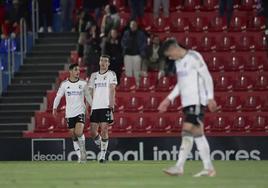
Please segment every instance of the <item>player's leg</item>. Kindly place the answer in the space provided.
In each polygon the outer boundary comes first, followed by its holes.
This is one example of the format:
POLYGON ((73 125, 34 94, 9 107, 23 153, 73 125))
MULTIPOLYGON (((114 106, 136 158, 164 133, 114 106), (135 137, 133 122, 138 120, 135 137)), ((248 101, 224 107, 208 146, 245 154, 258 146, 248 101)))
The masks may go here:
POLYGON ((101 144, 101 137, 98 131, 99 129, 99 124, 94 122, 91 122, 90 127, 90 129, 91 137, 98 148, 100 148, 101 144))
POLYGON ((200 123, 199 125, 194 127, 193 129, 194 139, 196 145, 199 152, 199 154, 202 160, 204 169, 200 172, 193 176, 197 177, 204 176, 209 176, 211 177, 216 175, 216 171, 214 169, 210 156, 210 148, 206 137, 204 134, 204 128, 203 123, 199 119, 200 123))
POLYGON ((73 141, 73 146, 76 153, 78 157, 78 162, 82 161, 81 160, 81 154, 79 145, 78 140, 78 139, 75 134, 75 127, 76 121, 76 117, 71 117, 73 118, 68 118, 66 119, 68 128, 69 130, 70 135, 73 141))
POLYGON ((176 165, 167 169, 163 169, 165 170, 163 171, 169 175, 179 176, 183 175, 184 169, 184 165, 187 158, 192 149, 193 145, 193 138, 192 129, 194 126, 193 124, 188 122, 184 122, 183 124, 182 133, 181 132, 182 139, 180 148, 179 155, 176 165))
POLYGON ((79 114, 81 115, 77 116, 77 120, 75 126, 75 131, 74 129, 75 135, 78 139, 78 143, 80 148, 81 156, 81 162, 85 162, 86 160, 86 154, 85 141, 85 137, 83 133, 85 120, 85 115, 83 114, 79 114))
POLYGON ((109 140, 108 131, 109 127, 109 123, 105 122, 101 122, 103 123, 100 123, 101 133, 101 152, 99 160, 100 163, 105 162, 105 159, 107 151, 109 140))
POLYGON ((78 139, 75 134, 74 129, 74 128, 70 129, 69 128, 69 132, 72 138, 73 142, 73 146, 78 158, 78 162, 82 161, 81 160, 81 156, 80 149, 78 141, 78 139))

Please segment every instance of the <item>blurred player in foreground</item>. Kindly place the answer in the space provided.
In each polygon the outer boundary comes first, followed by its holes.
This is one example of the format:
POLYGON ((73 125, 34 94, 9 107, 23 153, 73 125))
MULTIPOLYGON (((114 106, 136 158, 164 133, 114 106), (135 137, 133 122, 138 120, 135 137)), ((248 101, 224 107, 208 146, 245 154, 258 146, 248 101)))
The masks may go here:
POLYGON ((110 57, 107 55, 101 55, 99 63, 101 69, 97 72, 92 73, 90 79, 89 83, 90 93, 93 99, 92 103, 90 120, 91 130, 91 135, 94 140, 95 144, 102 150, 98 159, 100 163, 104 163, 106 160, 106 153, 107 151, 109 138, 108 133, 109 124, 113 123, 113 111, 115 103, 115 89, 117 84, 117 80, 115 72, 109 70, 110 61, 110 57), (99 127, 101 131, 100 134, 98 133, 99 127))
POLYGON ((207 140, 204 134, 204 127, 203 122, 206 105, 212 113, 217 110, 217 106, 214 97, 213 80, 201 55, 197 52, 193 50, 188 50, 179 45, 176 40, 171 38, 172 39, 167 39, 163 45, 163 49, 165 56, 172 60, 175 60, 175 62, 177 73, 177 84, 171 92, 161 103, 157 109, 161 112, 165 112, 170 104, 176 97, 180 95, 184 114, 184 121, 181 134, 182 140, 179 153, 179 157, 176 165, 163 170, 167 175, 176 175, 181 176, 184 172, 184 165, 187 158, 192 149, 194 141, 196 145, 203 163, 204 169, 200 172, 194 175, 194 177, 207 176, 212 177, 216 175, 216 172, 211 161, 210 154, 210 148, 207 140))
POLYGON ((57 108, 63 95, 65 95, 66 101, 66 110, 65 115, 67 122, 68 128, 71 134, 73 141, 74 150, 75 150, 78 157, 78 162, 86 162, 85 137, 83 133, 85 122, 85 118, 86 106, 84 101, 85 97, 88 103, 91 104, 92 100, 90 96, 88 87, 87 86, 87 82, 79 79, 80 72, 78 64, 71 64, 69 67, 69 73, 70 75, 68 79, 62 82, 59 88, 55 100, 54 98, 53 111, 53 115, 57 117, 57 108))

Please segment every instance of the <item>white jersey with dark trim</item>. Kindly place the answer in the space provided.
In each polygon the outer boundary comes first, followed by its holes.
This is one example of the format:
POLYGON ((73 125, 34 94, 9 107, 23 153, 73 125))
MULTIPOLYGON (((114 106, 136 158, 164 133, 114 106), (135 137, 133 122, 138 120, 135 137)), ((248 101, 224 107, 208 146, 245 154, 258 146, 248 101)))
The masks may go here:
POLYGON ((96 72, 92 73, 90 79, 89 84, 89 88, 92 88, 93 90, 92 109, 102 109, 109 108, 110 96, 110 85, 113 84, 117 85, 117 81, 116 74, 112 71, 108 70, 108 71, 102 74, 98 72, 96 72))
POLYGON ((66 109, 65 114, 66 118, 69 118, 74 117, 80 114, 85 114, 86 107, 85 105, 84 98, 85 100, 85 95, 89 94, 87 86, 87 82, 83 80, 79 80, 75 82, 71 82, 70 80, 66 80, 61 83, 61 84, 58 90, 57 95, 54 101, 53 108, 53 109, 57 109, 58 106, 60 102, 61 97, 65 94, 66 102, 66 109))
POLYGON ((181 97, 181 102, 183 107, 194 105, 207 105, 209 99, 213 99, 214 97, 213 81, 211 76, 208 70, 207 66, 202 57, 201 54, 196 51, 192 50, 188 50, 186 55, 181 59, 175 62, 176 66, 177 76, 178 81, 175 87, 168 97, 170 100, 174 100, 179 94, 181 97))

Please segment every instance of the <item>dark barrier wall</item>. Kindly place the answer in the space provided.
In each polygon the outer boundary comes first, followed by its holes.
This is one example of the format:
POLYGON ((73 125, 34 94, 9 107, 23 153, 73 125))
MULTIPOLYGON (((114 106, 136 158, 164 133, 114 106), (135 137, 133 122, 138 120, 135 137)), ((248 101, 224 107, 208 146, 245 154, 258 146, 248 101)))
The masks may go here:
MULTIPOLYGON (((72 141, 69 139, 0 139, 0 145, 1 149, 0 156, 0 160, 76 160, 76 156, 73 150, 72 141)), ((109 160, 177 160, 180 138, 162 138, 111 138, 109 145, 109 160)), ((211 148, 211 157, 215 160, 268 160, 268 137, 208 137, 211 148)), ((87 156, 88 160, 96 160, 99 151, 90 139, 87 142, 87 156)), ((190 160, 198 160, 199 158, 198 153, 194 147, 190 156, 189 157, 190 160)))

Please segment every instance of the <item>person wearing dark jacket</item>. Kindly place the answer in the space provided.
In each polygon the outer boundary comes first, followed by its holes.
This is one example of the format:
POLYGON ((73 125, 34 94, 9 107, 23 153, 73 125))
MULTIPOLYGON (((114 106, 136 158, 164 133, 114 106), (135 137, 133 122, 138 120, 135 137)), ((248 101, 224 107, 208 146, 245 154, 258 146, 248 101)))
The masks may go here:
POLYGON ((122 70, 123 60, 122 50, 121 46, 118 32, 116 29, 112 29, 109 33, 105 43, 104 44, 103 51, 102 53, 110 56, 110 64, 109 68, 116 73, 117 81, 118 79, 118 84, 120 83, 120 79, 122 70))
POLYGON ((99 58, 101 54, 100 40, 99 35, 99 30, 97 26, 98 25, 92 25, 88 30, 86 39, 85 43, 84 54, 84 63, 86 64, 87 68, 87 72, 88 76, 92 75, 90 74, 97 71, 98 69, 99 71, 99 58))
POLYGON ((139 29, 136 21, 132 20, 130 23, 130 28, 124 32, 121 42, 121 43, 123 49, 124 59, 124 63, 126 76, 130 77, 134 76, 136 81, 136 84, 140 84, 139 83, 141 68, 142 59, 145 55, 146 39, 144 32, 139 29))
POLYGON ((158 36, 154 35, 150 38, 152 39, 149 41, 145 51, 146 53, 145 57, 144 62, 142 65, 143 69, 143 71, 159 71, 164 69, 164 59, 161 46, 160 39, 158 36))

